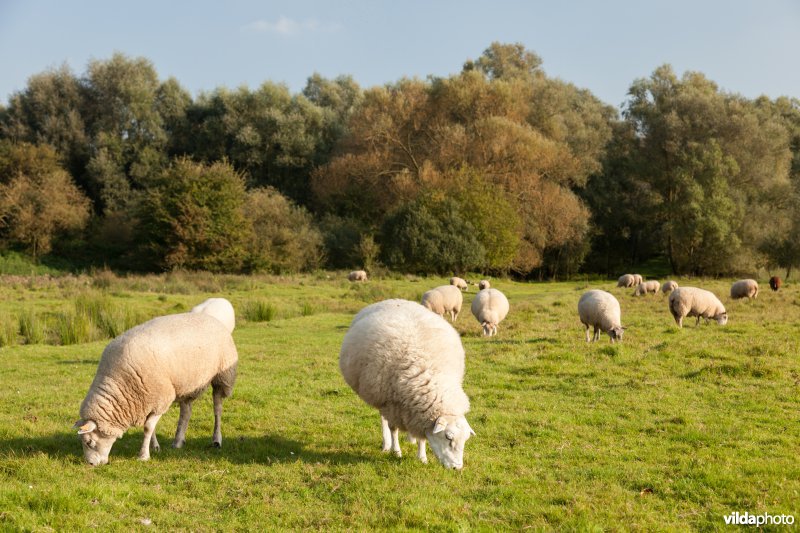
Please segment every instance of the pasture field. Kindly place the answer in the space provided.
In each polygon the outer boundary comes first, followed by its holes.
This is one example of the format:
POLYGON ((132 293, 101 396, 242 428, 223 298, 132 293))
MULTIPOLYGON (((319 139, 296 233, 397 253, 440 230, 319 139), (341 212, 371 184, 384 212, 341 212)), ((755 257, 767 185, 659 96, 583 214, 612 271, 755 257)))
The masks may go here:
POLYGON ((382 453, 379 414, 360 400, 343 381, 338 370, 338 349, 353 315, 365 305, 394 296, 417 300, 426 289, 447 282, 440 278, 389 277, 351 285, 340 272, 289 277, 246 277, 179 274, 124 278, 109 273, 69 278, 4 278, 0 292, 0 440, 0 529, 19 530, 169 530, 382 529, 707 530, 725 529, 724 515, 736 512, 800 515, 800 287, 791 284, 774 294, 761 279, 761 293, 755 301, 729 301, 730 280, 678 280, 679 284, 702 286, 719 294, 730 315, 729 325, 675 326, 663 295, 634 298, 631 289, 617 289, 612 281, 529 283, 493 280, 511 301, 511 311, 496 337, 484 338, 468 307, 477 288, 471 286, 456 324, 467 353, 465 389, 473 404, 467 419, 478 434, 467 442, 463 471, 445 471, 429 450, 430 465, 417 462, 412 445, 404 441, 402 459, 382 453), (153 316, 184 311, 210 296, 226 296, 237 309, 236 341, 240 357, 238 382, 224 409, 222 449, 210 448, 213 418, 209 391, 196 402, 184 449, 169 448, 179 413, 174 405, 156 429, 163 448, 148 463, 136 460, 143 429, 134 427, 113 447, 107 467, 86 466, 73 425, 109 335, 153 316), (619 297, 627 330, 622 344, 586 343, 575 306, 587 288, 604 288, 619 297))

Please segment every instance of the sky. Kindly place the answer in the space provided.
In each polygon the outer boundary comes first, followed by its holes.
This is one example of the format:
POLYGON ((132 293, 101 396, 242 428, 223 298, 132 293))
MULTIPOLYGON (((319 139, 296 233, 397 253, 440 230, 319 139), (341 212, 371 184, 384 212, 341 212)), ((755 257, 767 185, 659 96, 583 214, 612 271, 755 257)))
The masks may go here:
POLYGON ((393 82, 403 77, 445 76, 459 72, 465 60, 477 58, 493 41, 522 44, 542 58, 545 73, 589 90, 606 103, 620 107, 633 80, 649 76, 661 64, 670 63, 676 72, 701 71, 726 91, 752 98, 762 95, 800 97, 800 0, 675 0, 657 2, 645 0, 562 0, 495 1, 407 0, 401 1, 361 0, 227 1, 131 0, 0 0, 0 103, 6 104, 12 93, 25 89, 28 77, 66 63, 76 75, 82 75, 91 59, 109 59, 114 52, 150 59, 162 80, 173 76, 194 95, 221 87, 258 86, 265 81, 285 83, 293 92, 301 91, 310 75, 316 72, 330 78, 347 73, 364 88, 393 82))

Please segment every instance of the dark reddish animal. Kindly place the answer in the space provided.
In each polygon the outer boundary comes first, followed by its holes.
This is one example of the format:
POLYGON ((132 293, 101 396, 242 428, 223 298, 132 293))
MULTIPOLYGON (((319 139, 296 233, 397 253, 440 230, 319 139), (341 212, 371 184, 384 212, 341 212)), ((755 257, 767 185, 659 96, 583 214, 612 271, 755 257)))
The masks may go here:
POLYGON ((774 291, 778 291, 782 284, 782 282, 781 278, 777 276, 774 276, 770 278, 769 282, 770 288, 774 291))

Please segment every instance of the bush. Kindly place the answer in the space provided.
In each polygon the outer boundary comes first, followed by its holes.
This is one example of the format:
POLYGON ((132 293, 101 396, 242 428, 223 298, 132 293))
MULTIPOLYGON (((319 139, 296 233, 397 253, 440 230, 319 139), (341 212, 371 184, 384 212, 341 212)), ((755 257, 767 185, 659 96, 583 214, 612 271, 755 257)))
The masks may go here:
POLYGON ((461 206, 453 199, 424 196, 419 199, 404 205, 387 218, 382 228, 382 258, 388 266, 408 272, 435 272, 441 274, 479 269, 485 265, 486 250, 476 236, 476 229, 462 213, 461 206))
POLYGON ((252 271, 267 271, 275 274, 310 270, 318 267, 322 261, 322 235, 314 225, 310 214, 302 207, 295 205, 273 188, 260 188, 248 192, 245 207, 245 214, 253 229, 248 246, 248 268, 252 271))

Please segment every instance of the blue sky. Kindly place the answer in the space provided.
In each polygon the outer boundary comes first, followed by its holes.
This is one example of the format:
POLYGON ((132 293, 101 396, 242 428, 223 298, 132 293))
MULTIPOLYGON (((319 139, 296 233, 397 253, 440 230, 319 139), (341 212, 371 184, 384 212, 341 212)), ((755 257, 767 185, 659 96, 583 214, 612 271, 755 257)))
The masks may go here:
POLYGON ((256 86, 267 80, 286 83, 292 91, 301 91, 307 77, 316 71, 329 78, 349 73, 364 87, 391 82, 405 76, 447 75, 458 72, 466 59, 475 58, 493 41, 520 42, 543 58, 546 73, 588 89, 609 104, 620 106, 633 79, 648 76, 657 66, 668 62, 679 72, 700 70, 726 90, 750 97, 786 95, 800 97, 800 0, 675 0, 656 2, 643 0, 585 1, 368 1, 256 1, 252 0, 194 1, 0 0, 0 102, 5 103, 12 92, 25 88, 29 76, 66 62, 78 76, 85 71, 88 60, 109 58, 115 51, 150 58, 162 79, 173 76, 194 95, 219 87, 256 86))

